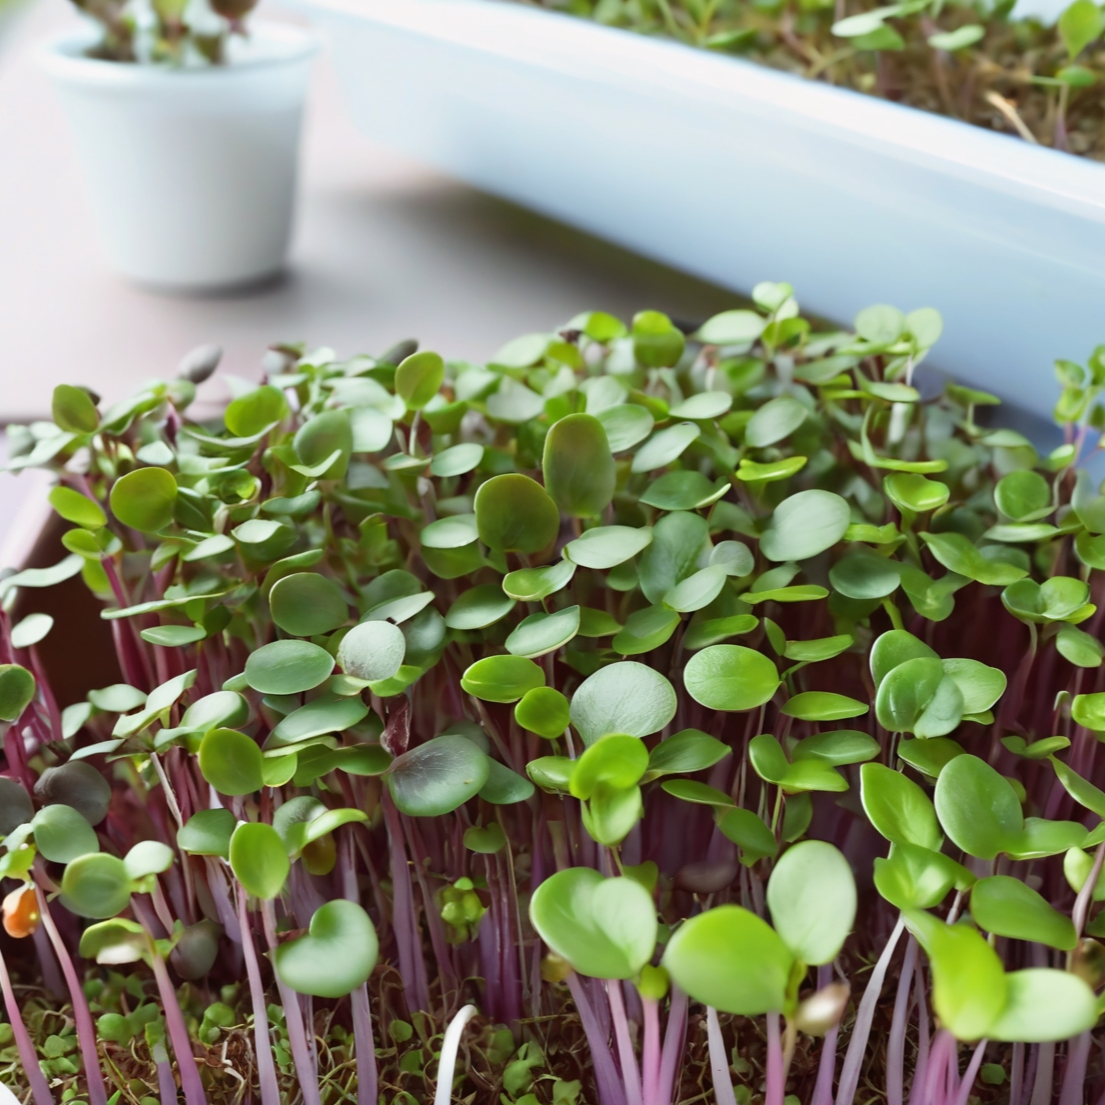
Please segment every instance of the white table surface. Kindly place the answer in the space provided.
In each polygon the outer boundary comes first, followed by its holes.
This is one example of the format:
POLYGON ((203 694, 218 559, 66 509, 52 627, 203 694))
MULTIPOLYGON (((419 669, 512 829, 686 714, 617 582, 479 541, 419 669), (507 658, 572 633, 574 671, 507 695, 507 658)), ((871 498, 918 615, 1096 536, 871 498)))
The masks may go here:
MULTIPOLYGON (((341 353, 376 352, 411 335, 450 358, 488 359, 507 338, 551 327, 586 309, 604 309, 625 317, 646 306, 694 320, 735 305, 731 294, 458 184, 362 138, 347 119, 325 55, 317 66, 305 127, 303 179, 297 234, 288 271, 277 283, 249 293, 174 298, 130 286, 107 269, 100 252, 66 121, 31 53, 34 43, 75 21, 67 0, 35 0, 0 40, 0 425, 46 415, 54 385, 64 382, 88 384, 111 402, 150 378, 172 374, 182 353, 203 342, 224 346, 223 371, 254 377, 267 342, 292 339, 333 346, 341 353)), ((32 481, 0 474, 0 548, 32 481)), ((211 402, 227 394, 216 378, 201 393, 211 402)))

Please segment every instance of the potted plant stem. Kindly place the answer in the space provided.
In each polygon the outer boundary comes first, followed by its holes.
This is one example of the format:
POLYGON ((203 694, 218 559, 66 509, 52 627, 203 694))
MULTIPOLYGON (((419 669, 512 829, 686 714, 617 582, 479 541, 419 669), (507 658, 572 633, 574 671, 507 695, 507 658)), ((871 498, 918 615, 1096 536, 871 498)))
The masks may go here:
MULTIPOLYGON (((984 93, 1042 104, 1040 138, 1050 142, 1060 103, 1090 104, 1086 122, 1098 134, 1103 83, 1065 93, 1056 72, 1078 80, 1101 73, 1101 36, 1085 41, 1018 22, 1012 26, 969 5, 880 6, 872 17, 888 35, 909 39, 902 53, 833 35, 834 5, 736 4, 601 3, 595 14, 653 27, 658 12, 671 9, 685 38, 686 12, 695 11, 724 39, 708 50, 523 5, 474 0, 313 0, 309 11, 333 41, 333 57, 352 114, 363 132, 477 186, 745 294, 786 255, 788 276, 803 288, 808 308, 837 322, 850 318, 857 302, 932 304, 948 323, 941 365, 1033 411, 1050 406, 1047 366, 1056 355, 1075 359, 1100 339, 1099 305, 1105 298, 1105 208, 1100 164, 1019 139, 984 93), (873 73, 897 73, 889 91, 938 106, 938 91, 924 75, 939 70, 984 128, 724 53, 740 49, 801 72, 854 72, 857 87, 873 73), (984 44, 952 50, 928 46, 922 25, 953 35, 964 21, 985 27, 984 44), (994 60, 982 47, 1000 42, 994 60)), ((837 5, 851 17, 860 5, 837 5)), ((567 10, 591 11, 583 1, 567 10)))
POLYGON ((165 0, 140 9, 119 0, 89 0, 79 5, 89 25, 58 37, 44 47, 40 55, 70 119, 90 191, 92 208, 110 264, 133 281, 165 290, 200 291, 240 286, 273 277, 283 267, 290 240, 296 190, 302 109, 316 40, 310 33, 290 25, 246 22, 253 0, 220 0, 210 7, 165 0))
POLYGON ((1096 1027, 1105 985, 1105 779, 1100 596, 1105 565, 1105 496, 1080 466, 1100 444, 1105 346, 1083 363, 1056 362, 1063 444, 1047 455, 987 418, 993 395, 936 379, 923 363, 941 333, 936 312, 867 308, 847 332, 815 332, 785 284, 759 284, 753 310, 724 311, 688 335, 653 310, 625 322, 597 311, 507 343, 487 365, 450 362, 407 341, 376 357, 274 346, 265 383, 232 399, 219 420, 192 422, 187 410, 214 356, 105 410, 76 385, 55 391, 52 423, 12 429, 12 466, 51 468, 66 557, 0 578, 0 819, 4 1077, 34 1105, 58 1101, 244 1101, 665 1105, 700 1097, 724 1105, 850 1105, 873 1095, 901 1105, 1096 1101, 1105 1079, 1096 1027), (98 597, 115 643, 122 680, 59 701, 40 646, 72 629, 38 605, 44 589, 79 579, 98 597))

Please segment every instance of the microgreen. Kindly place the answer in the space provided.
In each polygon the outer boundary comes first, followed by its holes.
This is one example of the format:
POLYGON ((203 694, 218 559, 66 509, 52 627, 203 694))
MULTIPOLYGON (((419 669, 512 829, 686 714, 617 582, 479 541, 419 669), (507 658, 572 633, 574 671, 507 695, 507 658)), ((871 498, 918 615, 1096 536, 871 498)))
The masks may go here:
MULTIPOLYGON (((1048 1100, 1058 1041, 1063 1103, 1081 1100, 1103 982, 1105 793, 1098 751, 1105 721, 1099 617, 1105 494, 1073 466, 1103 425, 1093 401, 1060 403, 1068 447, 1044 457, 1021 435, 977 424, 988 396, 951 384, 936 392, 915 373, 940 330, 932 313, 870 308, 849 332, 818 333, 801 317, 790 286, 758 286, 752 310, 727 311, 688 333, 655 311, 624 322, 596 313, 507 345, 488 366, 449 361, 407 343, 377 358, 277 347, 260 386, 238 382, 222 418, 191 420, 192 378, 150 384, 136 399, 106 408, 78 388, 59 389, 54 422, 10 429, 13 467, 46 466, 68 556, 0 579, 0 863, 6 932, 36 941, 20 970, 62 977, 76 1044, 36 1061, 37 1022, 4 990, 23 1086, 45 1105, 44 1071, 106 1105, 107 1084, 145 1048, 158 1095, 228 1102, 243 1090, 213 1057, 203 1068, 179 1060, 228 1031, 257 1061, 237 1072, 261 1105, 410 1096, 436 1052, 449 1070, 461 1039, 439 1035, 457 1007, 475 1006, 512 1039, 491 1046, 472 1028, 452 1092, 478 1102, 487 1085, 514 1102, 595 1100, 604 1105, 673 1105, 689 1072, 710 1070, 720 1100, 761 1092, 752 1063, 726 1049, 761 1037, 765 1104, 826 1103, 841 1042, 837 1105, 853 1105, 862 1076, 893 1101, 966 1101, 982 1059, 961 1074, 956 1043, 990 1039, 988 1055, 1039 1105, 1048 1100), (34 610, 38 594, 79 574, 98 602, 121 669, 116 681, 60 703, 39 643, 79 640, 67 616, 34 610), (93 1001, 88 959, 139 989, 135 1009, 93 1001), (240 995, 200 1007, 190 994, 240 985, 240 995), (732 1018, 767 1016, 762 1031, 732 1018)), ((1087 392, 1100 374, 1100 351, 1086 368, 1061 362, 1063 387, 1087 392)))

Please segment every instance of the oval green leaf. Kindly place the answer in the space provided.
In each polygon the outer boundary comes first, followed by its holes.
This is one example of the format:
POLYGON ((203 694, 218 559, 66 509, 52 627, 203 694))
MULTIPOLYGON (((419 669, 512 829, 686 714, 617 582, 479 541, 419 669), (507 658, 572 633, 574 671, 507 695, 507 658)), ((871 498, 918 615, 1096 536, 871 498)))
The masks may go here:
POLYGON ((694 700, 709 709, 729 711, 745 711, 761 706, 772 698, 780 683, 779 674, 773 662, 761 653, 743 646, 720 644, 702 649, 689 660, 684 670, 684 681, 687 691, 694 700))
POLYGON ((269 594, 269 603, 273 621, 286 632, 296 637, 310 637, 328 633, 342 625, 349 616, 347 604, 341 589, 333 580, 314 572, 299 572, 285 576, 276 582, 269 594))
POLYGON ((579 413, 569 415, 556 422, 546 435, 543 458, 543 473, 545 489, 562 512, 577 517, 588 517, 600 514, 612 500, 616 482, 615 465, 602 423, 594 415, 579 413))
POLYGON ((335 660, 325 649, 306 641, 292 640, 281 640, 262 646, 250 655, 245 666, 245 676, 249 686, 263 694, 293 694, 312 689, 325 681, 333 671, 335 660))
POLYGON ((538 553, 554 541, 559 531, 560 515, 556 505, 542 486, 529 477, 515 472, 493 477, 481 485, 476 493, 474 505, 480 540, 491 549, 499 552, 514 551, 525 553, 538 553))
POLYGON ((237 826, 231 838, 229 852, 230 863, 235 876, 247 892, 260 899, 269 900, 276 898, 282 891, 290 871, 290 863, 285 846, 276 830, 270 825, 262 823, 242 823, 237 826))

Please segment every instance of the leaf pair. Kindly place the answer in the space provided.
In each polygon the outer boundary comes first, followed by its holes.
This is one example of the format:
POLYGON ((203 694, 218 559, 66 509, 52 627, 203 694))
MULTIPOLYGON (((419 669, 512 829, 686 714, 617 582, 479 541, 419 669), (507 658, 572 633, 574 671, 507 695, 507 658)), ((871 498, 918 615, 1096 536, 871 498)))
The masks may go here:
POLYGON ((1006 677, 1000 670, 969 659, 941 660, 934 650, 905 630, 891 630, 881 635, 872 647, 870 663, 877 689, 876 714, 881 725, 890 731, 911 733, 922 738, 943 736, 957 728, 963 719, 982 717, 1005 691, 1006 677))
POLYGON ((803 967, 831 962, 838 954, 854 922, 856 907, 855 881, 847 861, 835 847, 822 841, 804 841, 784 852, 773 872, 766 891, 772 926, 741 906, 729 905, 718 906, 683 923, 669 940, 662 962, 676 983, 694 999, 723 1011, 750 1017, 776 1010, 791 1016, 797 1007, 797 988, 805 972, 803 967))
POLYGON ((933 976, 933 1006, 943 1025, 960 1039, 971 1041, 985 1037, 1004 1042, 1040 1042, 1069 1039, 1091 1028, 1098 1018, 1093 990, 1077 975, 1056 969, 1036 968, 1006 973, 998 956, 981 935, 966 924, 949 925, 924 912, 912 910, 902 914, 907 926, 924 948, 931 961, 933 976))

